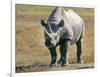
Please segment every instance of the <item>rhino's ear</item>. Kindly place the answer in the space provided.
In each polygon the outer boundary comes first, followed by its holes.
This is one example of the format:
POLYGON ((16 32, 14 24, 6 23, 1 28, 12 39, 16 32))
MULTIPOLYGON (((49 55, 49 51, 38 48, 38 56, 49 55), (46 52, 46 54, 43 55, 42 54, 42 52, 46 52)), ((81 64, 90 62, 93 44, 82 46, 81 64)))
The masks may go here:
POLYGON ((41 25, 44 27, 48 26, 47 25, 47 21, 44 21, 42 18, 41 23, 41 25))
POLYGON ((63 27, 64 25, 64 20, 62 19, 59 24, 59 27, 63 27))

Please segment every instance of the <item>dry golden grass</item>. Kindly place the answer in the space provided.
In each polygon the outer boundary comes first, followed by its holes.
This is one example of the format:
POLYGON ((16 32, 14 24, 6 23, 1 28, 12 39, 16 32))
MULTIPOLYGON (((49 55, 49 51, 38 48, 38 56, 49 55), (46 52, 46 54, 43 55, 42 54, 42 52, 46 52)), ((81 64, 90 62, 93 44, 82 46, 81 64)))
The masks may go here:
MULTIPOLYGON (((47 14, 42 13, 44 14, 31 14, 27 12, 28 13, 25 13, 21 12, 23 13, 16 12, 16 67, 19 66, 24 66, 22 65, 26 66, 34 64, 49 64, 50 62, 50 54, 48 50, 44 45, 44 41, 43 30, 40 24, 40 20, 43 18, 45 19, 49 16, 50 12, 46 13, 47 14)), ((83 53, 82 55, 84 63, 85 64, 95 63, 94 62, 94 19, 92 14, 88 15, 84 15, 80 13, 80 14, 84 19, 86 24, 85 33, 83 49, 83 53)), ((71 46, 71 51, 67 53, 69 53, 69 62, 72 64, 76 62, 76 46, 74 45, 71 46)), ((57 60, 58 60, 60 56, 59 51, 59 46, 57 49, 57 56, 58 54, 57 60)), ((21 7, 15 7, 17 8, 21 8, 24 6, 19 6, 21 7)), ((35 69, 35 71, 37 70, 39 69, 35 69)), ((45 71, 47 69, 46 67, 45 71)), ((42 69, 39 70, 42 71, 42 69)), ((33 7, 35 6, 30 6, 33 7)))

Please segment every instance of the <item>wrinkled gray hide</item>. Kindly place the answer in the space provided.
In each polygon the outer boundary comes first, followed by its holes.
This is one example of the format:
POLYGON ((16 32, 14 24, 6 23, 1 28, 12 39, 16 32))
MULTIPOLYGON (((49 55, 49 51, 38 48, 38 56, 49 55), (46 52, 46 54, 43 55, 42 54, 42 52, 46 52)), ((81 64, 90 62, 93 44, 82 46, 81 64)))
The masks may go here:
POLYGON ((48 20, 46 21, 42 19, 41 22, 42 25, 44 29, 44 35, 46 48, 47 46, 49 50, 51 55, 51 63, 50 65, 52 66, 56 64, 56 60, 57 56, 56 52, 56 48, 59 44, 60 48, 60 52, 61 56, 59 61, 57 62, 59 63, 63 66, 66 66, 64 65, 68 64, 68 52, 70 48, 70 44, 71 45, 75 43, 77 47, 77 63, 81 63, 82 62, 81 60, 82 44, 83 30, 84 32, 83 28, 84 30, 84 22, 82 18, 77 14, 74 11, 70 10, 65 11, 64 9, 60 7, 56 7, 48 18, 48 20))

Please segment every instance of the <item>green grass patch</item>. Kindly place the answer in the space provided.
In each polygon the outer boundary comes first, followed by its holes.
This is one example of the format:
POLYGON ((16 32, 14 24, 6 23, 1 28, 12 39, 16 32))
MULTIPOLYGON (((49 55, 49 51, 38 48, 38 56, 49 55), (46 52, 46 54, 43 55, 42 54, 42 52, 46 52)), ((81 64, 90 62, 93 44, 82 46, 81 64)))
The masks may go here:
MULTIPOLYGON (((44 14, 50 14, 55 7, 41 6, 25 5, 18 5, 17 3, 16 8, 16 13, 19 14, 31 14, 35 15, 33 14, 37 15, 35 14, 41 14, 39 15, 44 14)), ((72 9, 73 10, 80 15, 86 15, 87 16, 95 14, 94 13, 94 9, 90 8, 92 9, 88 8, 81 8, 69 7, 64 8, 67 9, 72 9)))

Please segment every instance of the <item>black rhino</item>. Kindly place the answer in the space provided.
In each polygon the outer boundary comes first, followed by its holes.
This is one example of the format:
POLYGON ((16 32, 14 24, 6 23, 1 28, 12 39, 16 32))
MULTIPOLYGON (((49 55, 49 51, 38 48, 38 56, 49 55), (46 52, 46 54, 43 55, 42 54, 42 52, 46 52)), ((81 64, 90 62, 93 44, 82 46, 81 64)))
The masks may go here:
POLYGON ((82 49, 82 41, 85 24, 84 26, 84 20, 77 14, 73 11, 71 10, 70 9, 66 11, 67 10, 63 10, 65 9, 61 7, 56 7, 48 18, 48 20, 46 21, 42 19, 41 22, 41 24, 44 30, 44 35, 46 48, 47 46, 49 50, 51 55, 51 61, 50 66, 52 66, 56 65, 56 60, 57 56, 56 52, 56 48, 59 44, 60 50, 60 52, 61 56, 59 61, 57 62, 61 64, 61 66, 66 66, 68 63, 68 52, 70 48, 70 45, 74 44, 75 43, 76 43, 77 49, 77 63, 82 63, 81 57, 82 49))

